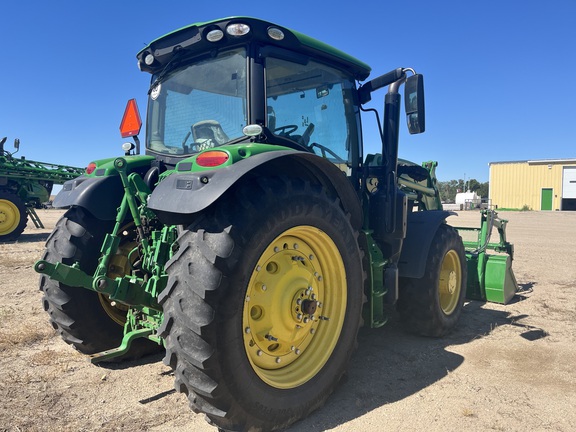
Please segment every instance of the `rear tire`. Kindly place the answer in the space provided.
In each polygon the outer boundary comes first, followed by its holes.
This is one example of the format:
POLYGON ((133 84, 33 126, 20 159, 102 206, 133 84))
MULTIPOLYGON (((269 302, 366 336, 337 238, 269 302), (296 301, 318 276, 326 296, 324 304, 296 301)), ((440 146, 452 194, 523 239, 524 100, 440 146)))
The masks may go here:
POLYGON ((361 257, 354 230, 336 200, 330 200, 322 191, 302 182, 292 183, 275 179, 262 179, 258 184, 252 183, 240 188, 235 197, 223 198, 210 213, 183 232, 178 241, 180 248, 168 264, 169 285, 158 298, 164 309, 164 320, 159 332, 165 339, 166 351, 165 362, 175 370, 176 389, 187 394, 193 411, 206 413, 213 424, 226 431, 270 431, 284 428, 321 406, 334 389, 345 370, 355 346, 363 302, 363 278, 361 257))
POLYGON ((0 191, 0 242, 11 241, 16 240, 24 230, 27 224, 28 217, 24 203, 20 197, 10 192, 0 191))
MULTIPOLYGON (((42 301, 44 308, 50 316, 50 322, 66 343, 71 345, 83 354, 92 354, 118 347, 123 338, 126 309, 112 306, 108 299, 93 291, 79 287, 71 287, 42 275, 40 279, 40 289, 44 294, 42 301)), ((61 262, 68 265, 78 262, 82 270, 88 274, 94 274, 100 254, 100 250, 105 234, 113 228, 113 222, 98 220, 82 208, 72 208, 65 213, 57 223, 46 244, 46 250, 42 259, 52 263, 61 262)), ((136 339, 127 355, 108 360, 112 362, 137 358, 160 349, 158 345, 146 339, 136 339)))
POLYGON ((445 335, 455 327, 461 313, 466 293, 467 269, 465 252, 461 237, 454 228, 446 224, 441 224, 438 229, 432 242, 428 255, 425 273, 421 279, 409 278, 402 278, 400 282, 400 293, 397 305, 401 320, 409 331, 426 336, 439 337, 445 335))

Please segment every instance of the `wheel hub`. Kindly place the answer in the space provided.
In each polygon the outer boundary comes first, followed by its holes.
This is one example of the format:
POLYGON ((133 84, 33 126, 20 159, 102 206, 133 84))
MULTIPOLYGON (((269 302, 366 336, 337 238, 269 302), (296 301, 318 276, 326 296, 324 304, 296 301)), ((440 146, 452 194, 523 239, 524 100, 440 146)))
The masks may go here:
POLYGON ((454 250, 450 250, 444 258, 440 274, 439 287, 439 297, 440 305, 444 313, 448 315, 455 311, 459 300, 462 281, 462 276, 460 268, 460 259, 458 255, 454 250))
POLYGON ((274 240, 263 252, 253 272, 247 288, 243 316, 244 343, 247 354, 256 373, 268 383, 279 388, 290 388, 309 379, 327 359, 340 332, 345 313, 346 297, 341 291, 345 288, 345 276, 341 276, 343 266, 340 255, 329 237, 319 230, 311 227, 299 227, 289 230, 274 240))
POLYGON ((318 302, 314 300, 309 300, 307 299, 302 302, 302 306, 301 308, 303 313, 308 315, 312 315, 316 312, 317 308, 318 302))
POLYGON ((251 351, 256 351, 256 363, 261 367, 276 369, 291 363, 306 349, 316 331, 319 320, 314 314, 318 308, 319 302, 318 297, 323 290, 322 277, 313 264, 314 254, 296 238, 292 238, 289 243, 285 241, 280 245, 273 247, 270 254, 264 254, 253 278, 252 288, 246 298, 246 307, 249 313, 248 324, 244 331, 251 351))

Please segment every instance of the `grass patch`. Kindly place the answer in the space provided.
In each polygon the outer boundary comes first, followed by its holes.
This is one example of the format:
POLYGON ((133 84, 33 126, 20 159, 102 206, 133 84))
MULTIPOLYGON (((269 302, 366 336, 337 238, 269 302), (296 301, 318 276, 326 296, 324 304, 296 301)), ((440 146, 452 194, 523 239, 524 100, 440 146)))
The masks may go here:
POLYGON ((57 352, 49 349, 46 349, 39 352, 33 354, 29 359, 31 364, 36 366, 49 365, 55 364, 60 356, 57 352))
POLYGON ((14 329, 4 329, 0 334, 0 350, 8 349, 23 345, 31 345, 35 343, 47 340, 55 336, 55 330, 48 326, 44 325, 39 328, 35 325, 30 323, 26 323, 19 327, 14 329))
POLYGON ((526 204, 525 204, 520 208, 499 208, 495 209, 499 212, 504 211, 517 211, 521 212, 532 211, 534 210, 526 204))

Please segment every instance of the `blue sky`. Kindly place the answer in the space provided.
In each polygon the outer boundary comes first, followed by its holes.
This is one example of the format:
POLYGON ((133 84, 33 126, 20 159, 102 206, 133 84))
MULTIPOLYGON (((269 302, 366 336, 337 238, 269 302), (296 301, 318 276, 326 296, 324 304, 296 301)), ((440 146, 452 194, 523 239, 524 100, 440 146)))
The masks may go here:
MULTIPOLYGON (((397 67, 412 67, 425 76, 427 132, 411 137, 403 126, 399 156, 415 161, 439 160, 437 173, 440 180, 471 178, 487 182, 489 173, 488 163, 494 161, 576 158, 576 82, 573 76, 576 64, 576 0, 524 1, 423 1, 401 2, 371 1, 360 2, 264 1, 120 1, 21 1, 0 5, 1 27, 0 76, 2 80, 0 107, 0 137, 8 136, 7 149, 11 151, 14 138, 21 138, 20 154, 30 159, 85 167, 90 160, 121 155, 119 126, 127 99, 136 98, 143 116, 145 112, 149 75, 138 71, 135 55, 148 42, 177 28, 193 23, 234 15, 254 16, 300 31, 343 50, 371 65, 375 77, 397 67)), ((364 130, 367 151, 378 152, 375 124, 367 123, 364 130)), ((381 90, 373 96, 372 106, 381 111, 385 90, 381 90)))

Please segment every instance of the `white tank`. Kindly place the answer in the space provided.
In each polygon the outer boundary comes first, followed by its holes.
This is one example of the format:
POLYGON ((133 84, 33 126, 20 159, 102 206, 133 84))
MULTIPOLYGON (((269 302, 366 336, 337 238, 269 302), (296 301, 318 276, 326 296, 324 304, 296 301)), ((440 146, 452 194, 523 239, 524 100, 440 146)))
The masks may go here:
POLYGON ((455 203, 460 205, 466 205, 467 208, 474 208, 479 206, 481 202, 481 198, 474 192, 469 191, 467 192, 457 193, 455 199, 455 203))

